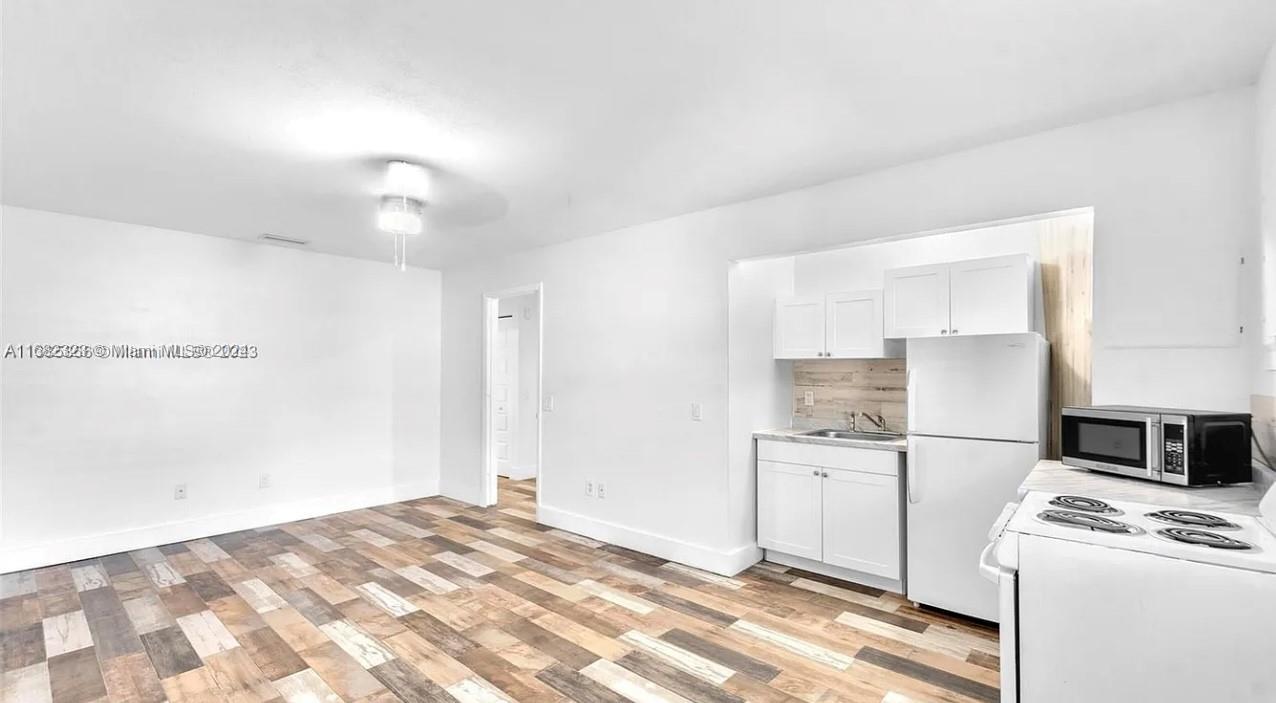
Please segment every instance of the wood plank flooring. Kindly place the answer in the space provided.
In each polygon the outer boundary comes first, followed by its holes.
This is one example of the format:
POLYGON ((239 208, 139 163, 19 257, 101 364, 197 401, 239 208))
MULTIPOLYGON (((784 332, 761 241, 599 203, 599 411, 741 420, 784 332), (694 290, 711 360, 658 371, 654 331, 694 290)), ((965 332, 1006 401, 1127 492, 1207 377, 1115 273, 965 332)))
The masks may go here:
POLYGON ((997 701, 996 631, 954 616, 917 609, 898 596, 765 562, 729 579, 540 525, 534 517, 534 483, 502 480, 500 504, 484 510, 441 498, 423 499, 0 576, 0 701, 28 703, 243 701, 354 703, 552 701, 603 702, 819 702, 997 701))

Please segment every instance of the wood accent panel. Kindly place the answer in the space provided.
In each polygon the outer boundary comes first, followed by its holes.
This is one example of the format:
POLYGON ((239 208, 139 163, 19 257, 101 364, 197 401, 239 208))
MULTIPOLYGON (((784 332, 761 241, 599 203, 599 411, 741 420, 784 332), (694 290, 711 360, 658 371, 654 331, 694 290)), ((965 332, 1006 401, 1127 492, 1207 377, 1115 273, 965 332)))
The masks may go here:
POLYGON ((1253 449, 1254 469, 1254 482, 1260 486, 1271 486, 1276 484, 1276 470, 1263 467, 1263 453, 1272 460, 1276 462, 1276 397, 1265 395, 1251 395, 1250 399, 1253 437, 1261 449, 1253 449))
POLYGON ((1051 350, 1050 375, 1049 428, 1047 442, 1047 457, 1057 460, 1060 455, 1060 427, 1061 407, 1069 405, 1089 405, 1092 397, 1093 253, 1093 218, 1088 214, 1045 220, 1039 223, 1040 273, 1045 331, 1051 350))
MULTIPOLYGON (((884 416, 890 431, 907 432, 906 391, 906 363, 904 359, 825 359, 821 360, 798 360, 793 362, 793 413, 795 426, 811 426, 849 428, 851 416, 858 412, 884 416), (814 392, 815 405, 809 407, 804 405, 804 393, 808 391, 814 392)), ((860 430, 876 429, 861 420, 860 430)))
POLYGON ((998 682, 995 628, 910 607, 900 596, 773 564, 761 563, 731 579, 534 523, 534 482, 502 481, 498 506, 480 509, 440 498, 415 500, 63 566, 0 576, 0 700, 29 701, 243 701, 317 700, 326 703, 412 701, 692 701, 808 701, 878 703, 883 700, 993 700, 998 682), (434 537, 387 529, 397 523, 416 525, 434 537), (185 582, 148 578, 147 573, 180 573, 185 582), (93 577, 77 592, 73 568, 93 577), (415 577, 429 573, 423 584, 398 575, 389 565, 415 577), (392 544, 374 544, 367 533, 383 534, 392 544), (205 609, 186 613, 199 598, 209 598, 205 609), (306 586, 323 576, 322 593, 306 586))

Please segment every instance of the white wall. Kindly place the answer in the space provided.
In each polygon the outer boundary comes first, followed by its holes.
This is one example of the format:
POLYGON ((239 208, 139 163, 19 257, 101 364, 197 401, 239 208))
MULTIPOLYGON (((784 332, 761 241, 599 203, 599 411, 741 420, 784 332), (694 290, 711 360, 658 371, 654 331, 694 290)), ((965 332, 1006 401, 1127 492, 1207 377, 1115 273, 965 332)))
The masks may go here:
POLYGON ((790 426, 792 418, 792 362, 773 359, 773 327, 775 298, 794 294, 795 285, 795 261, 792 257, 733 262, 728 269, 729 343, 728 368, 728 503, 729 517, 728 534, 748 534, 756 523, 756 453, 752 435, 756 430, 790 426))
POLYGON ((260 347, 254 360, 10 359, 2 362, 3 443, 0 572, 437 493, 439 479, 440 275, 420 268, 400 274, 391 265, 6 206, 3 210, 3 344, 104 344, 243 343, 260 347), (175 484, 188 486, 187 500, 173 500, 175 484), (270 474, 271 487, 259 489, 261 474, 270 474))
POLYGON ((498 300, 498 315, 512 315, 518 329, 517 370, 517 429, 513 450, 512 477, 519 479, 536 477, 538 460, 537 455, 539 438, 537 429, 539 358, 539 307, 536 292, 502 299, 498 300))
POLYGON ((1232 326, 1256 315, 1240 302, 1258 298, 1257 274, 1237 271, 1239 255, 1257 249, 1254 90, 1238 89, 1065 128, 809 188, 590 237, 444 272, 444 389, 451 409, 444 419, 443 492, 464 500, 479 500, 481 293, 541 281, 545 283, 544 391, 557 396, 557 410, 545 415, 542 480, 545 519, 713 568, 727 568, 752 550, 753 531, 731 521, 727 425, 727 271, 730 260, 821 249, 857 241, 1091 206, 1095 208, 1095 328, 1094 401, 1247 408, 1253 334, 1241 341, 1232 326), (585 477, 609 482, 606 501, 583 496, 585 477), (704 403, 704 421, 691 422, 687 409, 692 400, 704 403))

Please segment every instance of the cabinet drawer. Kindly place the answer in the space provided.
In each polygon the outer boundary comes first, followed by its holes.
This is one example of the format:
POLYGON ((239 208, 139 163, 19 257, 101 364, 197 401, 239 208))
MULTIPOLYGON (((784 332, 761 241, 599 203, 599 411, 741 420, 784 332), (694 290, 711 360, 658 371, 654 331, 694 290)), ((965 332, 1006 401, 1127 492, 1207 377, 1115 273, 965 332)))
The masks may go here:
POLYGON ((898 476, 901 454, 894 451, 845 447, 759 439, 757 443, 758 460, 850 470, 894 476, 898 476))

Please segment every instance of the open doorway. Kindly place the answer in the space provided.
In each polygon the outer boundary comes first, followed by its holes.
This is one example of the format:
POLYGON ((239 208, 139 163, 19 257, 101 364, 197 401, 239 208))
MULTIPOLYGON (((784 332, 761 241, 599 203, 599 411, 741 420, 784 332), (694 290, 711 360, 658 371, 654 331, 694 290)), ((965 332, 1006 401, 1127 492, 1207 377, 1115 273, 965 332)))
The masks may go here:
POLYGON ((485 322, 484 428, 483 467, 484 503, 535 513, 541 469, 541 288, 537 285, 486 294, 484 310, 485 322))

